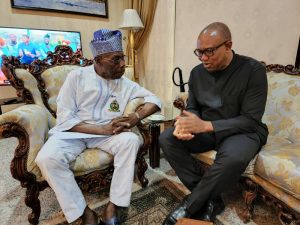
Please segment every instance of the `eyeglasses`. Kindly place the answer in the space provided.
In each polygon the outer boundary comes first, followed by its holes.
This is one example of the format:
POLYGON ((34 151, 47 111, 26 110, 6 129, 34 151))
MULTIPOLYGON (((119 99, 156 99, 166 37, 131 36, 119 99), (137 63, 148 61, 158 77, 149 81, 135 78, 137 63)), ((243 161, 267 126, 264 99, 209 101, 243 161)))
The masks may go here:
POLYGON ((209 48, 203 50, 197 49, 194 50, 194 54, 198 57, 201 58, 203 55, 204 54, 208 57, 210 57, 214 55, 216 50, 226 43, 227 41, 227 40, 225 41, 219 45, 215 47, 209 48))
POLYGON ((106 60, 111 62, 116 65, 120 63, 122 61, 126 61, 127 60, 127 56, 126 55, 122 55, 120 56, 116 56, 111 59, 106 58, 102 58, 102 60, 106 60))

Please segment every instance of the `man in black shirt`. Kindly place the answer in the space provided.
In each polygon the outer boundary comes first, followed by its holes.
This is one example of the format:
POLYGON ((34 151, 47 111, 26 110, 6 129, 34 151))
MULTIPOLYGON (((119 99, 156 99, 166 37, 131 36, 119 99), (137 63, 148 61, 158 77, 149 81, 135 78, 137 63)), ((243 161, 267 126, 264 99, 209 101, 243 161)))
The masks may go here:
POLYGON ((226 24, 218 22, 209 25, 200 32, 197 42, 197 48, 194 52, 202 63, 191 70, 189 81, 189 92, 186 110, 176 118, 175 127, 167 129, 162 133, 159 140, 165 156, 182 182, 191 192, 182 202, 165 220, 163 224, 168 225, 175 224, 180 217, 191 218, 199 217, 203 220, 213 221, 216 215, 220 213, 225 207, 220 195, 224 190, 237 181, 251 160, 266 142, 268 134, 267 126, 261 122, 265 107, 267 96, 267 81, 265 67, 254 59, 236 54, 232 49, 231 33, 226 24), (201 176, 195 165, 195 160, 190 153, 199 153, 208 151, 213 149, 217 151, 216 157, 212 166, 201 176))

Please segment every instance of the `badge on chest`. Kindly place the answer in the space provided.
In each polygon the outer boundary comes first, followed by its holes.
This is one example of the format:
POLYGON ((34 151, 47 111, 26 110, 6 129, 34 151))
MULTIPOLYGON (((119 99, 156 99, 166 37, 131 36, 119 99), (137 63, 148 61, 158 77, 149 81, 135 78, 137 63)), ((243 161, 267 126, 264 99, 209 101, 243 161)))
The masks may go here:
POLYGON ((109 109, 108 110, 112 112, 120 112, 119 108, 119 104, 115 98, 111 103, 110 102, 109 109))

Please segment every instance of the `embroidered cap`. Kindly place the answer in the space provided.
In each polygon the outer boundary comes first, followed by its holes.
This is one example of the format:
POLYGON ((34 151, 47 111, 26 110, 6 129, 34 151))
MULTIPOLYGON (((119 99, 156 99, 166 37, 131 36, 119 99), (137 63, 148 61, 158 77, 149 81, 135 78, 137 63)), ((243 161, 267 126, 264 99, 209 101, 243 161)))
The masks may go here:
POLYGON ((93 55, 93 57, 95 57, 99 55, 112 52, 123 51, 122 46, 122 33, 118 30, 101 29, 99 30, 94 32, 94 38, 90 43, 90 45, 89 45, 93 55))

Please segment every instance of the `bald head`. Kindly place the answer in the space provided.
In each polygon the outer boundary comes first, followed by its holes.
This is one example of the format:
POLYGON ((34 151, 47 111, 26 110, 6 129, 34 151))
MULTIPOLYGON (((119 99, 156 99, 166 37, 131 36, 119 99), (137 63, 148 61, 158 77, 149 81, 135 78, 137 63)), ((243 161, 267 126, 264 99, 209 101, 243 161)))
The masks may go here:
POLYGON ((203 29, 200 33, 197 40, 197 47, 194 52, 198 57, 205 69, 211 72, 218 71, 222 70, 228 66, 231 61, 233 57, 233 53, 231 49, 232 45, 231 37, 231 33, 227 25, 223 23, 219 22, 215 22, 210 24, 203 29))
POLYGON ((215 22, 210 24, 203 29, 199 35, 199 36, 203 35, 207 35, 213 37, 218 36, 222 39, 231 41, 231 33, 227 25, 223 23, 219 22, 215 22))

